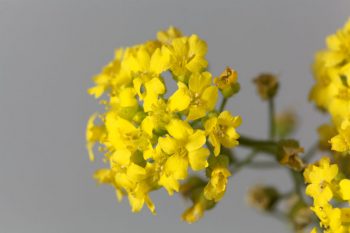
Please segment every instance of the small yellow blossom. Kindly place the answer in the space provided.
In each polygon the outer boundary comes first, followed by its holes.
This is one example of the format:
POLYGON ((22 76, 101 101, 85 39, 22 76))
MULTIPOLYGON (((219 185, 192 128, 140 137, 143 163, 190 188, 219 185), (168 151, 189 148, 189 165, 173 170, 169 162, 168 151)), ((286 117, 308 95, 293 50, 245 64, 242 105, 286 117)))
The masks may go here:
POLYGON ((171 26, 165 31, 159 31, 157 34, 157 38, 161 43, 166 44, 171 44, 172 40, 176 38, 182 37, 182 32, 177 28, 173 26, 171 26))
POLYGON ((237 71, 234 70, 229 67, 227 67, 221 74, 220 76, 215 78, 214 81, 215 85, 219 88, 224 96, 225 97, 227 98, 238 92, 240 87, 239 83, 237 82, 238 76, 237 71))
POLYGON ((205 129, 206 133, 209 137, 209 141, 214 147, 214 152, 215 156, 219 156, 221 145, 228 148, 231 148, 238 145, 238 141, 239 135, 236 131, 236 129, 241 123, 241 118, 238 116, 232 116, 230 112, 224 111, 217 117, 214 116, 208 119, 205 123, 205 129))
POLYGON ((170 45, 167 46, 168 50, 171 55, 170 69, 175 76, 180 80, 184 80, 187 74, 200 72, 209 65, 205 57, 207 50, 207 46, 206 42, 202 40, 196 35, 193 35, 189 37, 182 37, 173 39, 170 45))
POLYGON ((96 142, 100 142, 102 141, 105 134, 105 129, 104 125, 95 125, 94 122, 98 115, 99 114, 95 113, 89 119, 87 125, 86 134, 87 148, 89 155, 90 160, 93 161, 94 161, 95 158, 93 150, 93 147, 96 142))
POLYGON ((331 115, 334 126, 337 128, 338 134, 331 139, 331 149, 338 152, 350 152, 350 145, 347 141, 350 134, 348 127, 344 127, 344 121, 348 121, 350 114, 350 81, 350 45, 350 19, 344 27, 338 30, 335 34, 328 36, 326 40, 327 48, 321 51, 316 54, 313 68, 314 76, 316 81, 310 93, 310 99, 320 108, 326 111, 331 115))
POLYGON ((232 175, 228 169, 229 168, 221 167, 217 167, 213 169, 211 173, 211 177, 209 182, 205 188, 204 191, 204 195, 206 199, 211 200, 217 202, 222 198, 226 191, 227 181, 228 183, 228 177, 232 175))
POLYGON ((332 146, 332 150, 339 152, 345 152, 350 150, 350 125, 348 120, 347 120, 343 122, 341 126, 338 130, 339 134, 333 137, 332 137, 330 141, 332 146))
POLYGON ((195 120, 201 118, 205 116, 207 112, 213 110, 217 101, 218 92, 217 87, 211 86, 212 78, 210 72, 204 72, 202 73, 195 73, 190 77, 188 86, 182 82, 178 82, 178 89, 169 99, 169 107, 170 111, 179 111, 177 112, 188 110, 187 119, 190 120, 195 120))
POLYGON ((205 134, 203 130, 193 130, 189 124, 180 120, 173 119, 168 125, 167 128, 169 135, 159 138, 159 146, 166 154, 170 156, 165 163, 164 172, 160 180, 160 184, 164 186, 168 190, 169 194, 179 190, 179 184, 174 180, 182 180, 187 178, 189 164, 194 171, 201 170, 208 166, 207 158, 210 153, 208 149, 203 147, 206 141, 205 134), (169 178, 173 180, 170 186, 168 184, 169 178))
POLYGON ((320 160, 319 165, 310 165, 305 169, 304 175, 306 182, 310 183, 306 189, 306 194, 314 198, 315 202, 322 203, 328 202, 333 196, 332 186, 333 186, 332 182, 335 178, 338 173, 338 166, 334 164, 332 165, 330 164, 330 160, 328 157, 324 157, 320 160))

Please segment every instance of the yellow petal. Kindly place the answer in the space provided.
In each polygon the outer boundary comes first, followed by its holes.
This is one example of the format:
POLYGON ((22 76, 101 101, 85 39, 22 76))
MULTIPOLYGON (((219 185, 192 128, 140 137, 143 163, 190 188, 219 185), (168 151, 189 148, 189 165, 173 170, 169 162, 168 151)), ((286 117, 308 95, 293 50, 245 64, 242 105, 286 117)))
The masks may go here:
POLYGON ((144 202, 144 198, 137 197, 131 194, 128 197, 132 212, 137 212, 141 211, 142 207, 143 209, 144 202))
POLYGON ((172 176, 176 179, 185 179, 187 176, 188 163, 187 159, 182 156, 176 154, 168 158, 165 167, 167 175, 168 174, 172 176))
POLYGON ((147 93, 163 94, 165 92, 165 88, 164 84, 161 80, 160 78, 153 78, 145 84, 145 86, 147 93))
POLYGON ((178 181, 172 176, 162 175, 158 183, 162 186, 167 190, 169 195, 172 196, 174 193, 174 191, 178 192, 180 186, 178 181))
POLYGON ((196 120, 201 118, 205 116, 207 111, 207 109, 203 106, 191 105, 189 108, 189 112, 187 118, 187 120, 196 120))
POLYGON ((342 152, 344 152, 348 150, 349 149, 347 144, 343 137, 340 135, 336 135, 338 136, 335 136, 330 140, 332 147, 331 149, 335 151, 342 152))
POLYGON ((148 134, 150 136, 154 135, 153 134, 153 130, 155 126, 154 124, 151 116, 148 116, 142 121, 141 126, 142 130, 148 134))
POLYGON ((153 202, 149 196, 148 195, 145 197, 145 201, 147 206, 153 215, 156 215, 155 206, 153 202))
POLYGON ((160 137, 158 140, 158 144, 161 149, 167 154, 170 155, 174 154, 178 147, 176 140, 168 136, 166 137, 160 137))
POLYGON ((207 103, 206 106, 208 110, 213 110, 216 104, 218 96, 218 90, 216 86, 212 86, 207 88, 206 88, 201 97, 203 101, 204 100, 207 103))
POLYGON ((120 106, 123 107, 132 107, 137 105, 138 103, 136 97, 135 99, 135 94, 136 94, 134 89, 132 88, 126 88, 122 90, 121 91, 119 95, 120 101, 120 106))
POLYGON ((189 151, 193 151, 198 149, 203 146, 204 143, 205 145, 206 139, 204 131, 200 130, 196 130, 194 134, 193 134, 188 137, 188 141, 186 145, 186 149, 189 151))
POLYGON ((189 161, 192 169, 195 171, 201 170, 207 167, 208 166, 207 157, 208 157, 210 153, 208 149, 206 148, 200 148, 200 149, 193 151, 189 152, 188 157, 189 157, 189 161))
POLYGON ((174 112, 175 111, 182 111, 188 108, 189 105, 191 101, 191 98, 188 90, 186 85, 181 82, 178 82, 178 89, 169 99, 168 104, 170 111, 174 112))
POLYGON ((205 90, 205 88, 209 86, 211 82, 211 74, 208 72, 205 72, 201 73, 196 73, 192 74, 189 80, 189 90, 192 92, 200 94, 201 93, 205 90))
POLYGON ((93 178, 100 184, 112 184, 113 180, 113 176, 111 170, 109 169, 100 169, 94 172, 93 178))
POLYGON ((169 66, 170 56, 166 49, 160 50, 159 48, 157 49, 156 49, 152 55, 150 65, 150 71, 155 73, 158 74, 159 74, 165 71, 169 66))
POLYGON ((126 166, 130 163, 131 152, 130 151, 126 149, 121 149, 123 150, 118 150, 114 152, 111 158, 112 161, 118 163, 119 165, 126 166))
POLYGON ((169 134, 173 137, 178 140, 182 140, 187 139, 188 135, 192 134, 193 132, 193 130, 189 124, 185 122, 178 119, 174 119, 170 121, 170 122, 166 127, 167 130, 169 134))
POLYGON ((146 170, 142 167, 135 164, 131 164, 128 168, 127 171, 127 175, 131 180, 138 181, 142 180, 145 176, 146 174, 146 170))
POLYGON ((340 192, 343 199, 344 200, 350 200, 350 180, 348 179, 344 179, 339 183, 340 187, 340 192))

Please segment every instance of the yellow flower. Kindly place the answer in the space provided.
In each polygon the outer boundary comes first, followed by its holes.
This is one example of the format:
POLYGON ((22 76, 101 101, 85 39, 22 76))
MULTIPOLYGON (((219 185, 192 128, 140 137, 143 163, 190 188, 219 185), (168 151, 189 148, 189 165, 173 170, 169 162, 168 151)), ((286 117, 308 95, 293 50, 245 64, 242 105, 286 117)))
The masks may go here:
POLYGON ((186 37, 176 38, 172 40, 171 45, 168 45, 167 47, 171 55, 170 69, 175 76, 180 80, 184 80, 186 75, 190 73, 196 73, 201 71, 209 65, 205 57, 207 50, 207 46, 206 42, 202 40, 196 35, 191 35, 190 37, 186 37))
POLYGON ((166 44, 171 44, 172 40, 176 38, 182 37, 182 33, 178 28, 171 26, 165 31, 159 31, 157 34, 157 38, 161 43, 166 44))
POLYGON ((230 87, 234 84, 238 82, 237 81, 238 76, 237 71, 234 70, 229 67, 227 67, 221 74, 218 78, 217 76, 214 80, 214 82, 218 87, 219 89, 223 90, 230 87))
MULTIPOLYGON (((204 211, 214 207, 216 201, 222 197, 226 189, 227 180, 230 173, 228 169, 228 163, 223 166, 212 166, 205 171, 210 171, 210 183, 201 178, 197 178, 197 182, 187 185, 187 192, 180 188, 180 182, 188 178, 189 168, 194 172, 203 170, 209 166, 208 159, 210 152, 206 144, 207 135, 204 129, 204 121, 193 121, 202 118, 215 109, 218 92, 218 88, 212 85, 212 78, 210 73, 205 70, 208 64, 205 58, 207 47, 206 43, 195 35, 184 37, 179 29, 171 27, 157 34, 157 39, 117 50, 113 59, 93 79, 95 86, 89 89, 88 93, 98 98, 105 97, 99 102, 104 108, 103 114, 93 114, 88 121, 86 132, 87 149, 91 160, 94 160, 94 144, 99 143, 99 152, 103 155, 101 160, 108 165, 107 168, 98 169, 93 176, 97 183, 111 185, 115 190, 118 201, 127 196, 132 212, 138 212, 146 205, 151 212, 155 215, 155 206, 150 197, 151 192, 164 188, 171 195, 176 191, 192 200, 193 206, 183 214, 183 219, 189 222, 194 222, 203 216, 204 211), (167 93, 165 72, 178 82, 178 89, 173 93, 167 93), (210 200, 204 198, 204 188, 206 184, 206 195, 210 200), (96 117, 100 120, 98 124, 96 117)), ((227 125, 225 129, 227 140, 231 139, 235 141, 238 136, 233 134, 235 125, 227 125)), ((214 158, 220 160, 224 155, 214 158)), ((186 182, 193 180, 189 178, 186 182)))
POLYGON ((193 202, 192 206, 185 210, 183 214, 182 215, 182 219, 188 223, 193 223, 197 221, 203 217, 205 211, 210 209, 214 207, 216 202, 209 200, 206 199, 203 193, 203 187, 201 186, 197 186, 193 188, 192 188, 189 196, 184 196, 184 197, 189 199, 193 202))
POLYGON ((217 101, 218 92, 217 87, 211 85, 211 74, 208 72, 200 73, 195 73, 191 75, 188 86, 181 82, 178 82, 178 89, 169 99, 168 103, 170 111, 175 112, 179 112, 184 111, 188 109, 187 120, 195 120, 201 118, 205 116, 207 112, 213 110, 217 101))
POLYGON ((236 131, 236 129, 241 123, 241 118, 238 116, 232 116, 230 112, 224 111, 217 117, 214 116, 208 119, 205 123, 205 129, 206 133, 209 137, 209 141, 214 147, 214 152, 215 156, 219 155, 221 146, 222 145, 227 148, 231 148, 238 145, 238 141, 239 135, 236 131))
POLYGON ((152 146, 146 134, 141 131, 141 129, 137 128, 130 122, 118 116, 114 112, 109 112, 106 116, 106 128, 108 135, 108 146, 113 149, 112 157, 113 161, 123 166, 129 165, 131 157, 136 153, 142 152, 144 160, 149 158, 149 153, 152 153, 152 146))
POLYGON ((317 106, 326 111, 331 115, 334 126, 337 128, 338 134, 331 139, 331 149, 340 152, 346 152, 350 150, 350 145, 348 141, 349 133, 348 127, 344 127, 344 121, 348 121, 350 114, 350 79, 350 19, 341 30, 340 28, 335 34, 328 36, 326 40, 327 46, 325 50, 321 51, 316 54, 313 68, 314 76, 316 81, 310 93, 310 98, 317 106))
POLYGON ((229 67, 227 67, 221 74, 220 76, 215 78, 214 81, 215 85, 220 89, 225 98, 231 97, 231 96, 239 91, 240 87, 239 83, 237 82, 238 76, 237 72, 229 67))
POLYGON ((338 166, 335 164, 331 165, 329 157, 323 157, 320 161, 318 165, 310 165, 305 169, 304 173, 304 177, 307 183, 309 183, 306 188, 306 194, 314 198, 315 202, 321 204, 328 202, 333 196, 332 188, 333 184, 332 183, 338 173, 338 166))
POLYGON ((151 107, 151 110, 146 114, 148 114, 143 120, 141 124, 142 129, 150 136, 152 137, 153 135, 153 131, 156 131, 160 133, 164 130, 165 130, 167 125, 174 116, 173 115, 169 110, 168 112, 167 106, 164 100, 163 99, 159 99, 158 101, 154 103, 151 107))
POLYGON ((169 65, 169 61, 170 57, 167 51, 163 49, 157 49, 150 55, 146 49, 147 48, 142 47, 132 56, 131 54, 124 62, 125 66, 127 66, 130 71, 133 75, 133 85, 140 99, 144 101, 144 108, 146 112, 150 110, 152 104, 157 101, 159 95, 164 94, 165 90, 165 86, 162 79, 159 75, 167 69, 169 65))
POLYGON ((95 172, 93 176, 96 181, 100 184, 113 184, 114 179, 113 174, 113 172, 109 169, 100 169, 96 171, 95 172))
POLYGON ((152 183, 152 176, 153 174, 149 167, 142 167, 138 165, 134 164, 130 164, 125 170, 124 172, 117 173, 115 176, 115 186, 120 187, 127 192, 128 198, 133 212, 139 212, 142 208, 145 203, 150 211, 155 215, 155 208, 153 203, 148 194, 152 190, 155 188, 155 184, 152 183))
POLYGON ((207 158, 210 153, 208 149, 203 147, 206 141, 205 134, 202 130, 193 130, 189 124, 178 119, 173 119, 166 127, 169 134, 168 136, 159 138, 158 144, 160 147, 169 157, 166 162, 164 168, 164 173, 160 179, 160 184, 164 186, 168 191, 170 195, 175 191, 179 191, 179 183, 175 180, 182 180, 186 178, 188 173, 187 172, 189 164, 191 166, 192 170, 197 171, 201 170, 208 166, 207 158))
POLYGON ((221 167, 215 167, 211 173, 211 177, 209 182, 205 188, 204 189, 204 195, 206 199, 211 200, 218 202, 224 195, 226 191, 227 181, 228 183, 228 177, 232 175, 228 169, 229 168, 221 167))
POLYGON ((330 141, 332 146, 332 150, 339 152, 346 152, 350 150, 350 123, 348 120, 344 120, 342 124, 338 131, 339 133, 339 134, 333 137, 332 137, 330 141))
POLYGON ((199 202, 195 203, 182 214, 182 219, 188 223, 193 223, 197 221, 203 217, 205 209, 204 204, 203 206, 202 202, 199 202))
POLYGON ((94 122, 98 115, 96 112, 95 114, 91 115, 91 116, 88 121, 87 125, 86 134, 86 138, 87 144, 86 146, 88 151, 89 157, 91 161, 94 161, 95 155, 94 157, 93 147, 96 142, 100 142, 102 141, 104 136, 105 136, 105 129, 104 125, 95 125, 94 122))

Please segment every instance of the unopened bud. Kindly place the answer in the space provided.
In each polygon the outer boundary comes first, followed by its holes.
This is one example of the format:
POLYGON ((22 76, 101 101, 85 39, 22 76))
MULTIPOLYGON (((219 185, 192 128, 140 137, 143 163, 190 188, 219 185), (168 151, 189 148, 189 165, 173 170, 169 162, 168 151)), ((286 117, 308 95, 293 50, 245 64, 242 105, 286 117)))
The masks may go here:
POLYGON ((250 205, 255 208, 265 212, 271 211, 273 209, 279 198, 279 194, 277 190, 273 187, 267 186, 263 186, 257 185, 250 189, 248 192, 247 200, 250 205))
POLYGON ((283 138, 293 133, 294 132, 297 125, 297 117, 295 113, 295 112, 289 110, 281 113, 276 116, 276 131, 277 135, 281 138, 283 138))
POLYGON ((279 142, 279 149, 278 156, 279 162, 283 165, 285 165, 296 171, 301 171, 305 166, 305 165, 301 158, 299 154, 304 152, 304 148, 300 147, 298 142, 294 140, 283 140, 279 142))
POLYGON ((275 75, 267 73, 263 73, 261 74, 253 80, 257 87, 257 89, 258 93, 262 100, 267 100, 273 98, 277 93, 279 85, 277 77, 275 75))

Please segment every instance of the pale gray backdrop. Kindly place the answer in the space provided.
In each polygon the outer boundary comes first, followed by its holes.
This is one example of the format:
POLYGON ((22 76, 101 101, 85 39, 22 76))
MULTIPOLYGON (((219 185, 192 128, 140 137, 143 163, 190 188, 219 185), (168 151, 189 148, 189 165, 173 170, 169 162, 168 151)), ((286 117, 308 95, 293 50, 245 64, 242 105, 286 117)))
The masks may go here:
POLYGON ((169 198, 163 190, 153 195, 158 211, 158 216, 153 216, 146 210, 139 214, 131 214, 126 200, 118 204, 110 187, 97 187, 91 177, 98 164, 90 164, 85 148, 85 125, 89 115, 98 109, 97 102, 86 94, 86 89, 92 85, 91 79, 113 56, 114 48, 139 43, 154 37, 158 30, 173 25, 180 27, 186 34, 197 33, 209 43, 208 57, 212 73, 217 74, 228 64, 238 70, 242 91, 229 106, 230 110, 242 116, 244 121, 240 131, 253 136, 265 136, 267 128, 266 107, 256 96, 250 79, 261 71, 271 71, 279 74, 282 85, 277 104, 278 109, 294 107, 302 119, 301 127, 295 136, 302 140, 302 145, 307 146, 313 142, 316 134, 314 130, 321 122, 328 119, 313 111, 313 106, 306 101, 309 89, 313 82, 310 72, 314 52, 324 46, 324 37, 343 25, 350 13, 350 0, 287 0, 191 1, 187 0, 167 1, 163 0, 133 1, 80 1, 64 0, 50 1, 0 0, 0 233, 46 233, 139 232, 234 232, 241 233, 262 232, 279 233, 288 231, 285 226, 273 218, 261 216, 245 205, 244 196, 249 186, 259 182, 278 184, 286 191, 290 186, 288 176, 282 171, 276 170, 267 172, 247 170, 234 177, 230 182, 227 194, 219 205, 212 211, 208 212, 201 222, 191 225, 180 221, 180 215, 187 205, 177 196, 169 198))

